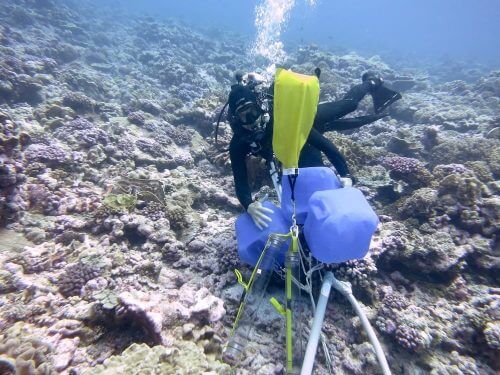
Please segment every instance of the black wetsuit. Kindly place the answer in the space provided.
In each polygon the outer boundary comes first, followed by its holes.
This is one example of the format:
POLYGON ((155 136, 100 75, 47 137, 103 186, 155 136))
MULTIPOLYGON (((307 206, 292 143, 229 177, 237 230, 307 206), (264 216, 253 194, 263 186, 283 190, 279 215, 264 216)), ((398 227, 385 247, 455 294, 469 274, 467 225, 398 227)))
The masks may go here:
POLYGON ((359 103, 370 91, 370 87, 368 83, 364 83, 354 86, 347 92, 341 100, 329 102, 323 102, 318 105, 317 111, 313 127, 321 133, 334 130, 339 131, 353 129, 357 128, 363 125, 371 123, 387 115, 385 114, 375 114, 344 119, 342 117, 356 110, 359 103))
MULTIPOLYGON (((358 104, 369 91, 369 86, 365 84, 359 84, 350 89, 346 95, 340 101, 319 103, 313 127, 308 139, 301 152, 299 160, 299 167, 309 167, 324 166, 322 155, 323 152, 341 176, 349 175, 349 169, 343 156, 333 143, 321 134, 327 131, 353 129, 380 119, 383 115, 371 115, 345 119, 340 118, 356 110, 358 104)), ((237 197, 245 209, 253 202, 247 173, 246 158, 249 154, 263 157, 268 163, 273 160, 272 139, 272 120, 267 124, 266 129, 259 134, 254 133, 243 128, 233 119, 232 127, 234 132, 229 149, 237 197)))
MULTIPOLYGON (((273 160, 272 137, 272 122, 270 122, 262 133, 256 135, 249 131, 242 129, 232 137, 229 149, 232 169, 234 178, 236 194, 241 204, 247 209, 248 205, 253 202, 247 173, 246 158, 250 154, 262 157, 269 163, 273 160)), ((299 159, 299 167, 312 167, 324 165, 322 158, 321 152, 323 152, 341 176, 347 176, 349 172, 346 161, 338 149, 326 138, 313 128, 311 131, 307 141, 301 152, 299 159)))

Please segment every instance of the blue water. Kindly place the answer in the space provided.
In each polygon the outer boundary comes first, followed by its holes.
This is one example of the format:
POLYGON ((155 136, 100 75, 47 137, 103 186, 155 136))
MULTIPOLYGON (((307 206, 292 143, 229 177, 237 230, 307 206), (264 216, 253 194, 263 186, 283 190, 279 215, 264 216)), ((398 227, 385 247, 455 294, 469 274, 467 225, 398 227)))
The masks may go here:
MULTIPOLYGON (((318 0, 315 6, 309 6, 305 0, 297 0, 282 38, 286 48, 306 43, 313 43, 323 47, 343 51, 355 51, 363 55, 379 55, 383 58, 392 61, 402 58, 412 60, 417 64, 422 60, 432 60, 436 62, 453 59, 466 60, 500 67, 500 56, 498 24, 500 17, 500 0, 318 0)), ((139 13, 146 13, 159 18, 171 17, 191 25, 203 27, 217 27, 229 33, 237 33, 252 37, 256 32, 254 24, 254 8, 264 0, 143 0, 139 1, 121 0, 119 3, 126 9, 139 13)))

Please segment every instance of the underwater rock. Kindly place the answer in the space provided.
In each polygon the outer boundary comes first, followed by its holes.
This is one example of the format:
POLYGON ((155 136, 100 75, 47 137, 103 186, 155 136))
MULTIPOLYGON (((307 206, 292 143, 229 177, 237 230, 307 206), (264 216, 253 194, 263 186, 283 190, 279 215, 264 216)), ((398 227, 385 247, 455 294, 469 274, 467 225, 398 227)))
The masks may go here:
POLYGON ((55 373, 50 357, 53 348, 41 338, 34 336, 26 332, 24 332, 29 334, 23 337, 16 337, 16 335, 7 333, 0 336, 0 373, 7 375, 28 374, 36 374, 51 375, 55 373))
POLYGON ((421 148, 416 141, 412 140, 408 140, 402 137, 393 136, 388 142, 386 147, 388 151, 404 156, 408 157, 412 157, 416 156, 419 152, 421 148))
POLYGON ((149 338, 156 344, 162 343, 165 345, 169 342, 165 331, 176 326, 189 322, 193 322, 197 326, 202 327, 207 324, 219 321, 225 315, 225 311, 222 300, 210 294, 206 288, 201 289, 196 291, 187 286, 183 286, 178 290, 173 290, 165 296, 152 293, 134 292, 135 293, 124 292, 119 294, 118 299, 119 303, 116 310, 116 317, 118 321, 132 320, 136 324, 144 329, 147 333, 149 338))
POLYGON ((435 215, 435 209, 437 205, 438 196, 438 192, 431 188, 422 188, 413 192, 411 196, 405 199, 403 204, 400 209, 401 214, 405 217, 414 217, 423 220, 427 219, 435 215))
POLYGON ((157 372, 166 374, 181 371, 187 373, 206 373, 211 372, 219 374, 231 374, 230 366, 214 360, 206 356, 201 349, 191 342, 175 340, 175 341, 165 346, 158 346, 150 347, 145 344, 133 344, 128 348, 119 356, 114 356, 106 360, 103 364, 87 370, 83 371, 82 375, 98 374, 103 375, 109 375, 126 372, 141 372, 150 373, 157 372))
POLYGON ((59 63, 64 64, 71 62, 77 59, 81 56, 81 49, 77 47, 67 43, 59 43, 46 49, 46 54, 55 60, 59 63))
MULTIPOLYGON (((132 104, 136 107, 141 111, 148 113, 154 116, 159 116, 162 110, 161 106, 158 103, 151 100, 143 99, 139 99, 136 103, 132 104)), ((139 115, 137 116, 141 117, 141 112, 134 112, 129 115, 130 117, 133 113, 138 115, 133 115, 135 116, 139 115)), ((136 124, 137 125, 143 125, 140 123, 135 123, 129 116, 129 121, 136 124)))
POLYGON ((0 103, 20 103, 24 102, 33 105, 39 104, 44 99, 41 92, 43 87, 37 78, 27 73, 26 66, 24 62, 14 57, 6 57, 0 60, 0 103))
POLYGON ((420 233, 416 236, 412 236, 412 241, 404 246, 388 247, 385 252, 380 255, 379 262, 384 268, 388 267, 392 270, 398 270, 404 273, 405 277, 412 277, 417 271, 417 275, 426 276, 429 281, 440 283, 451 279, 459 273, 466 257, 470 250, 468 246, 457 246, 448 232, 442 231, 438 231, 427 235, 420 233))
POLYGON ((446 164, 463 163, 469 161, 485 161, 493 173, 498 175, 500 171, 500 166, 497 161, 500 157, 497 153, 490 151, 499 148, 499 141, 494 139, 489 139, 470 137, 455 138, 447 137, 441 141, 438 145, 433 148, 432 152, 429 156, 430 165, 435 166, 439 164, 446 164))

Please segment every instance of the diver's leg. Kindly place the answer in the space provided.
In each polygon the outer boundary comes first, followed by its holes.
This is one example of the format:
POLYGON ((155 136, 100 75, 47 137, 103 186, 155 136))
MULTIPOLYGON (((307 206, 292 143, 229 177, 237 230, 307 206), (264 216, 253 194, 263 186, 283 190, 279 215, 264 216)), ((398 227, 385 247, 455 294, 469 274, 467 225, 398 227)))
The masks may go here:
POLYGON ((314 124, 315 129, 322 133, 329 130, 325 128, 325 124, 341 118, 346 115, 356 110, 359 103, 370 90, 370 85, 366 82, 354 86, 346 93, 342 99, 337 101, 320 103, 318 106, 314 124))
POLYGON ((358 102, 348 99, 344 99, 337 101, 320 103, 317 108, 316 116, 314 122, 314 128, 322 133, 326 131, 325 124, 331 122, 340 118, 356 110, 358 102))
POLYGON ((370 82, 365 81, 360 84, 354 86, 344 95, 343 99, 345 100, 349 100, 353 101, 357 104, 370 92, 373 86, 370 82))
POLYGON ((302 168, 312 167, 316 167, 325 166, 322 158, 321 151, 307 143, 306 142, 301 151, 299 159, 299 167, 302 168))

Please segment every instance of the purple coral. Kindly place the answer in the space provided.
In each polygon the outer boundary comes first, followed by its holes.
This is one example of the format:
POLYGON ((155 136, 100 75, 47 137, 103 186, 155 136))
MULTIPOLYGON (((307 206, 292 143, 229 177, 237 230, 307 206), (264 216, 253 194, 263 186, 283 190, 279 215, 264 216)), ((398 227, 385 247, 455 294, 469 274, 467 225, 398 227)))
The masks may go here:
POLYGON ((55 215, 59 213, 61 204, 61 198, 57 195, 51 192, 46 186, 38 184, 29 184, 26 189, 27 199, 30 209, 38 210, 46 215, 55 215))
POLYGON ((433 176, 430 173, 420 161, 414 158, 397 156, 393 157, 385 157, 381 159, 381 164, 389 169, 391 178, 404 181, 412 187, 417 188, 428 185, 433 176))
POLYGON ((386 294, 383 299, 383 303, 384 305, 383 309, 387 309, 384 311, 402 310, 406 309, 410 305, 408 300, 402 295, 397 293, 392 292, 386 294))
POLYGON ((51 194, 47 187, 43 185, 35 184, 29 184, 26 189, 27 191, 28 201, 30 205, 30 208, 38 207, 42 207, 48 199, 51 194))
POLYGON ((165 210, 164 206, 158 203, 154 202, 149 202, 147 206, 142 209, 141 212, 143 215, 154 221, 157 221, 166 217, 165 210))
POLYGON ((32 144, 26 149, 24 154, 26 159, 29 163, 36 162, 42 162, 51 167, 56 166, 60 166, 66 164, 70 158, 69 153, 59 146, 55 144, 48 145, 40 144, 32 144))
POLYGON ((384 251, 388 251, 395 252, 403 250, 405 247, 405 242, 403 238, 399 236, 393 235, 392 235, 382 239, 382 248, 384 251))
POLYGON ((408 350, 414 352, 427 347, 430 343, 430 338, 427 333, 417 327, 414 322, 408 319, 408 316, 415 307, 401 294, 395 292, 389 287, 386 291, 382 302, 382 306, 379 310, 376 322, 377 328, 382 332, 389 336, 393 337, 399 345, 408 350))
POLYGON ((444 173, 449 174, 463 174, 471 171, 463 165, 461 164, 449 164, 445 165, 440 165, 436 166, 436 169, 441 169, 444 173))
POLYGON ((157 122, 153 122, 149 121, 144 124, 144 129, 145 129, 151 132, 158 132, 160 129, 160 127, 157 122))
POLYGON ((16 168, 14 164, 10 163, 5 163, 1 161, 0 162, 0 188, 4 189, 5 188, 16 185, 18 178, 16 168))
POLYGON ((131 158, 134 156, 135 148, 134 144, 131 140, 124 138, 118 141, 117 146, 118 150, 122 153, 124 157, 131 158))
POLYGON ((95 104, 93 100, 82 93, 78 92, 68 92, 63 99, 63 104, 68 107, 69 107, 78 112, 84 112, 93 111, 95 104))
POLYGON ((155 135, 155 140, 163 146, 168 146, 172 144, 173 142, 172 137, 171 139, 168 135, 160 133, 160 134, 155 135))
POLYGON ((426 347, 427 343, 424 337, 420 331, 412 327, 410 327, 405 325, 401 325, 396 328, 395 334, 395 338, 398 343, 404 348, 408 350, 413 352, 417 351, 422 348, 426 347))
POLYGON ((58 279, 59 291, 64 297, 67 297, 79 295, 82 287, 89 281, 100 276, 102 272, 101 268, 98 266, 94 266, 90 264, 80 262, 67 266, 62 276, 58 279))
POLYGON ((25 209, 25 203, 19 194, 19 190, 18 185, 22 183, 25 179, 20 163, 8 159, 5 161, 0 160, 0 225, 7 219, 15 219, 21 211, 25 209))
POLYGON ((401 174, 409 174, 418 173, 424 166, 419 160, 412 158, 398 156, 394 157, 384 157, 381 161, 384 166, 388 168, 392 171, 401 174))
POLYGON ((165 157, 169 156, 165 149, 157 142, 153 140, 149 139, 140 139, 135 142, 135 143, 138 148, 142 151, 153 156, 154 157, 165 157))
POLYGON ((145 114, 141 111, 135 111, 137 112, 133 112, 128 115, 127 118, 129 122, 135 125, 142 126, 145 124, 146 118, 145 114))
POLYGON ((181 146, 184 145, 188 145, 191 143, 192 139, 192 130, 187 128, 183 126, 175 127, 171 125, 166 127, 165 126, 164 132, 173 139, 175 143, 181 146))
POLYGON ((105 145, 110 141, 106 133, 106 132, 91 122, 82 117, 78 117, 61 127, 57 129, 55 133, 58 138, 68 142, 72 141, 74 139, 84 146, 89 147, 99 144, 103 144, 105 145))
POLYGON ((341 279, 346 279, 352 282, 355 286, 367 287, 372 286, 373 281, 372 281, 370 276, 376 273, 377 269, 376 265, 374 261, 371 257, 365 257, 367 258, 356 260, 352 260, 338 264, 332 265, 332 267, 335 271, 335 274, 341 279))
POLYGON ((467 174, 471 175, 473 174, 471 170, 466 167, 462 164, 458 164, 454 163, 455 164, 440 164, 436 166, 433 170, 433 174, 436 179, 440 180, 446 177, 447 176, 454 174, 462 175, 467 174))

